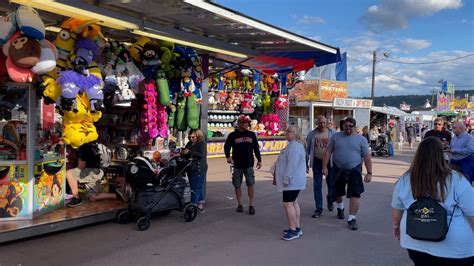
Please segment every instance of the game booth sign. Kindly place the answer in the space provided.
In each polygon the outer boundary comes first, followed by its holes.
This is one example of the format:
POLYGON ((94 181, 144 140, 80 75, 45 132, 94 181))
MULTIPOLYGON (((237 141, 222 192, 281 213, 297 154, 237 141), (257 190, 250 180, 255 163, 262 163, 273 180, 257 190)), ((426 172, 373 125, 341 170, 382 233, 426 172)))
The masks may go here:
MULTIPOLYGON (((3 52, 0 57, 0 128, 2 132, 0 142, 0 243, 115 218, 117 210, 126 207, 126 203, 120 200, 89 202, 75 208, 65 208, 67 202, 66 171, 74 167, 74 152, 85 143, 97 142, 105 148, 99 152, 111 160, 101 162, 104 174, 100 181, 101 193, 112 194, 124 184, 124 172, 129 162, 136 156, 147 157, 158 165, 177 151, 173 142, 182 148, 190 129, 201 129, 207 136, 209 157, 221 156, 226 135, 233 130, 236 117, 247 114, 252 120, 250 129, 258 135, 259 144, 263 154, 277 153, 287 145, 283 135, 288 121, 288 92, 296 81, 295 73, 311 66, 332 63, 339 60, 339 49, 310 41, 313 52, 281 52, 259 51, 159 25, 153 22, 145 22, 147 28, 159 28, 177 39, 141 30, 137 25, 144 25, 142 18, 125 15, 129 5, 142 8, 136 3, 95 6, 79 1, 58 4, 54 2, 11 0, 22 5, 0 3, 3 10, 11 10, 1 18, 0 42, 3 52)), ((279 28, 272 28, 276 37, 284 35, 279 28)), ((184 3, 182 9, 186 10, 192 4, 184 3)), ((205 3, 227 11, 216 4, 205 3)), ((308 44, 301 43, 293 41, 305 48, 308 44)), ((228 23, 236 24, 226 17, 228 23)))

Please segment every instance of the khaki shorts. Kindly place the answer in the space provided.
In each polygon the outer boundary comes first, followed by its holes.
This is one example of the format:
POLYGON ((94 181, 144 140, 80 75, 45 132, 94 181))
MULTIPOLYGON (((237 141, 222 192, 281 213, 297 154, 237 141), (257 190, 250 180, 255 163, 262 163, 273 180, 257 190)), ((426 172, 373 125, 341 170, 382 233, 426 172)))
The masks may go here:
POLYGON ((100 169, 96 168, 87 168, 83 169, 76 168, 69 170, 72 176, 78 181, 79 185, 79 187, 83 187, 85 191, 83 192, 88 193, 98 193, 100 192, 101 184, 102 177, 104 176, 104 172, 100 169))

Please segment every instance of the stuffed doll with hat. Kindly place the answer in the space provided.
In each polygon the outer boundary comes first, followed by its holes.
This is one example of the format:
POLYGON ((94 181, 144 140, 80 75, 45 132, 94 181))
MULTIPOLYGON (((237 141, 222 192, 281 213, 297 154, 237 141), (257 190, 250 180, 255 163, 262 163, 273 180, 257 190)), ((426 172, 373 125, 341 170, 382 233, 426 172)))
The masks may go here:
POLYGON ((147 42, 143 47, 142 54, 141 52, 142 71, 145 78, 150 79, 154 78, 155 73, 161 64, 161 62, 159 59, 160 45, 154 42, 147 42))
POLYGON ((38 40, 41 40, 45 38, 45 26, 39 15, 36 10, 28 6, 19 6, 16 12, 16 20, 19 30, 25 35, 38 40))
POLYGON ((191 77, 192 75, 192 68, 182 69, 181 91, 181 94, 187 97, 191 96, 195 90, 196 87, 195 86, 194 82, 191 77))

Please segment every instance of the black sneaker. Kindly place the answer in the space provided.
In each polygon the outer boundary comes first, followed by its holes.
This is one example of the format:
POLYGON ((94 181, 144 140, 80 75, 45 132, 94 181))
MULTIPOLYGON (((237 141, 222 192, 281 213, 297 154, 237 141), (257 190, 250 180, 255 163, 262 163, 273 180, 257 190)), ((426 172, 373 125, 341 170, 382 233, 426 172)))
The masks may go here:
POLYGON ((247 212, 251 215, 255 215, 255 210, 254 206, 249 206, 249 211, 247 212))
POLYGON ((290 229, 290 230, 287 231, 284 235, 283 237, 282 235, 282 240, 289 241, 296 239, 300 237, 299 233, 290 229))
POLYGON ((82 200, 79 198, 73 197, 69 203, 68 202, 67 206, 73 208, 71 207, 75 207, 78 206, 82 204, 82 200))
POLYGON ((327 197, 327 208, 329 212, 332 212, 334 208, 334 203, 332 202, 330 202, 329 197, 328 195, 327 197))
POLYGON ((344 213, 344 209, 337 208, 337 218, 339 219, 343 219, 345 218, 344 213))
POLYGON ((238 205, 237 210, 237 212, 241 212, 239 213, 243 212, 243 205, 238 205))
MULTIPOLYGON (((301 228, 297 227, 296 228, 295 232, 297 232, 299 236, 302 236, 303 234, 303 232, 301 228)), ((289 229, 283 230, 283 233, 284 235, 288 233, 291 229, 290 227, 289 229)))
POLYGON ((318 210, 315 210, 312 216, 312 218, 319 218, 322 214, 322 210, 320 209, 316 209, 318 210))
POLYGON ((358 230, 358 226, 356 222, 356 219, 351 219, 353 220, 348 221, 348 225, 350 230, 358 230))

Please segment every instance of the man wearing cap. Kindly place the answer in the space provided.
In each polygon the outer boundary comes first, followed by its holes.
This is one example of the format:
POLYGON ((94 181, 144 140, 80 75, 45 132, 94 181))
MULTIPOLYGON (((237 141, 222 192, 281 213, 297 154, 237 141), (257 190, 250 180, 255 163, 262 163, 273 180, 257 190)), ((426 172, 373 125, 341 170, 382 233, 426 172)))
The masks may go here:
POLYGON ((228 163, 233 165, 232 183, 235 189, 235 192, 238 203, 237 212, 243 212, 241 184, 243 180, 243 176, 245 175, 249 199, 249 214, 253 215, 255 214, 254 199, 255 192, 254 191, 255 178, 253 166, 254 166, 254 154, 257 159, 256 169, 260 169, 262 164, 259 146, 255 133, 248 131, 251 119, 247 116, 241 115, 238 120, 238 128, 233 132, 228 135, 224 146, 224 150, 228 163), (230 154, 232 149, 232 157, 230 154))

